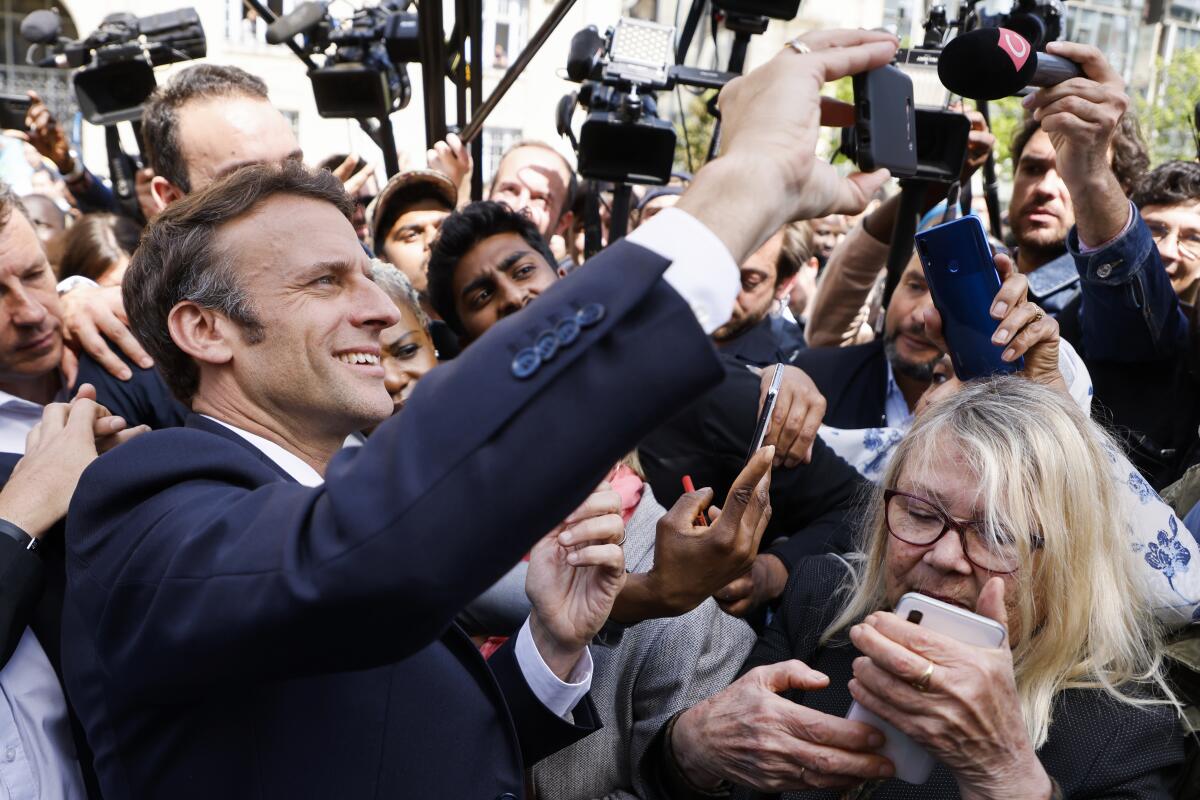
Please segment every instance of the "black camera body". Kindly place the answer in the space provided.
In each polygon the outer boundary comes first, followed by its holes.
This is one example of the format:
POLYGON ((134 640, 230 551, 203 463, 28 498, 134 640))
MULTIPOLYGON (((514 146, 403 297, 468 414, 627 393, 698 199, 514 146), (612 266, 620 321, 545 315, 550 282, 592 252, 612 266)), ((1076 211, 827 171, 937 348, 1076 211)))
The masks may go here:
POLYGON ((558 132, 571 138, 577 152, 579 173, 585 178, 616 183, 662 185, 670 182, 677 136, 671 123, 658 117, 654 92, 674 87, 677 83, 718 89, 734 76, 726 73, 673 65, 674 27, 624 17, 602 37, 593 25, 580 31, 572 38, 567 63, 567 78, 581 84, 578 92, 567 95, 559 105, 558 132), (589 110, 577 141, 570 129, 570 118, 576 104, 589 110))
POLYGON ((59 15, 50 11, 34 11, 21 24, 21 35, 32 44, 26 61, 35 65, 78 69, 73 78, 76 95, 85 119, 92 124, 107 125, 140 118, 143 103, 156 88, 153 67, 204 57, 206 53, 206 38, 198 15, 193 7, 140 17, 127 13, 116 13, 105 16, 97 30, 83 40, 66 40, 61 37, 59 15), (35 57, 38 46, 47 50, 40 59, 35 57))
POLYGON ((277 44, 301 34, 304 38, 304 50, 324 57, 324 64, 308 71, 318 113, 325 118, 351 118, 384 117, 406 106, 411 99, 411 87, 406 64, 421 61, 417 13, 402 11, 392 2, 357 10, 347 19, 339 21, 328 15, 328 2, 306 2, 268 27, 267 42, 277 44))

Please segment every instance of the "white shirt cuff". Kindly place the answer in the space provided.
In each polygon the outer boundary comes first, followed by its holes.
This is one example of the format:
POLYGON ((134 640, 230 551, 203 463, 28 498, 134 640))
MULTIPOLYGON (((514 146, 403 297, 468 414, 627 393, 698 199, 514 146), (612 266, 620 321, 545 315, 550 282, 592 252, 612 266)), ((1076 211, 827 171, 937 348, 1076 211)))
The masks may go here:
POLYGON ((677 208, 670 208, 662 211, 627 237, 629 241, 646 248, 671 261, 671 266, 665 271, 664 279, 688 303, 705 333, 710 334, 730 320, 740 288, 740 271, 724 244, 714 233, 688 213, 677 208))
POLYGON ((545 663, 533 641, 528 618, 518 633, 514 648, 518 665, 530 689, 543 705, 558 717, 571 722, 570 712, 589 691, 592 679, 593 661, 589 649, 585 648, 583 654, 568 677, 569 682, 563 682, 545 663))

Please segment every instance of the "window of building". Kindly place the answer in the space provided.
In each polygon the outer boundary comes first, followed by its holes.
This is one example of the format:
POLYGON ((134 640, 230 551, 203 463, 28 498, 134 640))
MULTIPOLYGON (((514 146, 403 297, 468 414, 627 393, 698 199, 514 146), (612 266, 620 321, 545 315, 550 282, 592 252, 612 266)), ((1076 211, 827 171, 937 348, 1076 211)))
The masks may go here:
MULTIPOLYGON (((267 22, 259 17, 258 12, 240 0, 225 0, 226 7, 225 22, 225 33, 227 41, 234 44, 250 47, 264 45, 267 22)), ((297 0, 262 0, 262 4, 277 16, 281 16, 290 12, 297 4, 297 0)))
POLYGON ((525 46, 527 33, 528 0, 483 0, 483 51, 486 64, 495 69, 507 69, 512 62, 525 46))
POLYGON ((77 143, 76 128, 72 121, 78 107, 70 80, 71 72, 67 70, 40 68, 27 65, 25 59, 30 44, 20 35, 20 23, 26 15, 35 10, 50 8, 59 12, 61 20, 61 35, 72 40, 80 37, 72 17, 61 3, 42 0, 0 0, 0 91, 22 95, 31 89, 39 93, 55 116, 67 128, 69 137, 77 143))
POLYGON ((490 182, 498 167, 500 159, 507 150, 522 138, 522 130, 513 128, 485 127, 482 134, 483 138, 483 173, 485 185, 490 182))

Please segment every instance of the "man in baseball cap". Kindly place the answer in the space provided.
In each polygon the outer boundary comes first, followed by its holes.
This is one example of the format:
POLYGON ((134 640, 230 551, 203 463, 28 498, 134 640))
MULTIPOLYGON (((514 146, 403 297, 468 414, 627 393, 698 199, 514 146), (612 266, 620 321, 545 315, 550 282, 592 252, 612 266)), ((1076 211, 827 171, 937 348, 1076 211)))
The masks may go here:
POLYGON ((437 317, 428 299, 427 267, 431 247, 439 232, 443 219, 455 209, 457 204, 457 190, 453 182, 439 171, 418 169, 399 173, 390 180, 375 200, 369 213, 371 242, 377 256, 393 265, 407 277, 418 294, 423 308, 432 318, 431 332, 440 359, 452 358, 459 350, 456 337, 437 317))

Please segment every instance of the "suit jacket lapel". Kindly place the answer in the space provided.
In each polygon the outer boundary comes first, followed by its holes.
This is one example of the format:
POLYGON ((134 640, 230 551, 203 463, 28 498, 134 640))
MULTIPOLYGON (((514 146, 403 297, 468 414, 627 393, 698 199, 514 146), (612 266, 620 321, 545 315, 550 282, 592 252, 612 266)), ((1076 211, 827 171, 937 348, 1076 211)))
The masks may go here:
POLYGON ((286 481, 291 482, 297 482, 286 471, 250 442, 225 426, 199 414, 192 413, 188 415, 185 426, 189 428, 198 429, 221 436, 240 445, 269 467, 286 481))

